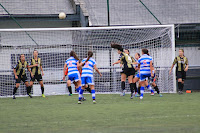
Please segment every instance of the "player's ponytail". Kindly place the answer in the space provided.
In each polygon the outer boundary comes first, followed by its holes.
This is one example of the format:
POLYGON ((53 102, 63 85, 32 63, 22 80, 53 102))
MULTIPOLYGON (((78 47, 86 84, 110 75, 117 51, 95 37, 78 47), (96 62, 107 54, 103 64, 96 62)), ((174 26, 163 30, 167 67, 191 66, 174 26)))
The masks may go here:
POLYGON ((140 53, 136 53, 140 59, 140 56, 141 58, 140 53))
POLYGON ((86 61, 84 62, 86 62, 93 56, 93 52, 92 51, 88 51, 88 57, 86 61))
POLYGON ((76 60, 80 61, 78 57, 74 51, 71 51, 70 54, 70 56, 73 56, 76 60))
POLYGON ((115 43, 111 43, 111 48, 117 49, 118 50, 122 52, 123 52, 123 49, 121 45, 115 43))
POLYGON ((88 51, 88 56, 86 60, 83 65, 84 66, 87 61, 93 56, 93 52, 92 51, 88 51))

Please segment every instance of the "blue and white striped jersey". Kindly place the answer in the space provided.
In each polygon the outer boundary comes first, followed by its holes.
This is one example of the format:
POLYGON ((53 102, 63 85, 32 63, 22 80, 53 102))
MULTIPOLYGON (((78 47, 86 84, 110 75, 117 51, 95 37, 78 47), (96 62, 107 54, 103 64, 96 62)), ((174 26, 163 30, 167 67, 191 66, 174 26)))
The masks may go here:
POLYGON ((140 63, 140 74, 151 74, 150 67, 150 62, 152 61, 152 57, 147 55, 148 54, 146 54, 142 55, 138 60, 139 65, 140 63))
POLYGON ((79 74, 78 67, 77 69, 77 64, 78 60, 77 60, 73 57, 71 57, 67 59, 65 63, 66 65, 67 63, 68 71, 68 75, 74 74, 75 73, 79 74))
MULTIPOLYGON (((96 61, 92 58, 90 58, 85 64, 82 69, 82 73, 81 77, 93 77, 93 69, 95 64, 96 66, 96 61)), ((87 59, 88 58, 84 58, 82 61, 83 64, 87 59)))

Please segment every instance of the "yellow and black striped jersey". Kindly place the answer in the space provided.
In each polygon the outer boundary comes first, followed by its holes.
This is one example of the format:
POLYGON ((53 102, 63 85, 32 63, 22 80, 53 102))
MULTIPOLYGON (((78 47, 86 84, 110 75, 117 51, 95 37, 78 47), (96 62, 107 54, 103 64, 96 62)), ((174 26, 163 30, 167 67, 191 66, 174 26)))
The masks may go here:
POLYGON ((26 68, 28 68, 28 63, 26 61, 23 63, 19 60, 15 67, 13 68, 16 69, 16 74, 20 76, 22 76, 26 74, 25 71, 26 68))
POLYGON ((188 61, 187 57, 184 56, 182 59, 180 56, 178 56, 176 57, 175 58, 173 63, 174 65, 177 64, 176 70, 179 71, 184 71, 184 70, 186 66, 187 64, 188 66, 188 61))
POLYGON ((135 59, 129 55, 123 52, 122 54, 123 54, 120 60, 121 62, 122 65, 123 63, 123 67, 126 68, 134 68, 133 65, 133 64, 135 61, 135 59))
POLYGON ((38 64, 38 66, 32 67, 31 70, 33 74, 34 75, 41 74, 40 66, 42 66, 42 63, 41 58, 38 58, 36 61, 33 57, 30 62, 30 65, 33 65, 38 64))

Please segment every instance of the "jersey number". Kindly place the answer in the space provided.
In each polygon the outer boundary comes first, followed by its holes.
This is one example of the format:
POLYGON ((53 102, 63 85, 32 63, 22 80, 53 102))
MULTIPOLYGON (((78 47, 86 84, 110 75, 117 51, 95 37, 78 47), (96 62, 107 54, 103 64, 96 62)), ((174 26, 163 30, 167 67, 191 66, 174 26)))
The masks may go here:
POLYGON ((89 62, 86 62, 85 65, 85 67, 89 67, 89 62))
POLYGON ((143 61, 144 66, 147 66, 146 60, 143 61))
POLYGON ((69 64, 69 66, 72 66, 72 61, 70 61, 69 64))

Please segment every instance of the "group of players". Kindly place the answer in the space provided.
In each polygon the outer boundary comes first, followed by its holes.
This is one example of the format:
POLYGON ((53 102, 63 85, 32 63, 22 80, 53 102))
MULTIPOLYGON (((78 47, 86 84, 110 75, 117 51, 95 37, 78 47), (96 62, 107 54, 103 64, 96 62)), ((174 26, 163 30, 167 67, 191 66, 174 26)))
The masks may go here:
POLYGON ((135 97, 140 97, 140 99, 143 99, 144 92, 144 88, 147 87, 147 89, 151 90, 151 94, 153 97, 154 93, 154 92, 152 88, 151 89, 151 84, 160 96, 162 97, 162 95, 159 90, 158 87, 155 82, 157 77, 156 76, 154 68, 153 69, 152 57, 150 57, 147 49, 142 49, 142 56, 138 53, 135 54, 135 59, 132 57, 131 57, 128 49, 123 50, 122 46, 118 44, 111 44, 111 47, 116 49, 118 50, 118 54, 120 54, 119 58, 117 62, 113 63, 113 65, 121 63, 120 64, 121 68, 122 66, 121 79, 121 84, 122 92, 121 96, 124 96, 125 94, 125 82, 127 77, 130 87, 131 93, 131 97, 130 97, 132 100, 135 94, 135 97), (137 89, 136 82, 139 82, 138 88, 137 89), (149 86, 148 80, 152 80, 151 81, 149 86))
MULTIPOLYGON (((142 56, 138 53, 135 54, 135 59, 129 55, 129 49, 123 49, 121 45, 117 44, 111 44, 111 47, 118 50, 118 54, 120 54, 119 58, 117 62, 113 63, 113 65, 120 63, 120 67, 122 67, 121 78, 121 84, 122 92, 121 96, 125 96, 125 82, 127 77, 130 86, 131 94, 131 100, 134 96, 136 97, 140 97, 140 99, 143 99, 145 86, 151 91, 151 95, 154 95, 154 91, 151 87, 152 85, 161 98, 162 96, 155 82, 157 77, 153 65, 153 60, 149 53, 147 49, 142 49, 142 56), (139 82, 138 89, 136 83, 136 82, 139 82), (147 81, 150 80, 150 82, 147 81)), ((93 51, 88 51, 87 58, 84 58, 81 62, 74 51, 70 51, 70 57, 66 60, 63 71, 63 81, 67 75, 68 77, 67 86, 71 97, 72 93, 71 83, 74 83, 77 92, 78 92, 79 96, 78 100, 78 104, 81 104, 84 99, 83 93, 86 88, 92 95, 93 103, 96 104, 95 94, 93 70, 94 68, 101 77, 102 75, 98 69, 96 65, 96 61, 92 58, 93 54, 93 51)), ((21 80, 25 83, 28 95, 31 99, 32 97, 30 93, 34 81, 37 80, 41 86, 42 97, 45 97, 44 92, 44 87, 42 77, 44 74, 43 72, 41 59, 38 56, 38 51, 34 50, 33 54, 33 58, 31 60, 29 66, 25 59, 25 55, 23 54, 20 55, 20 59, 16 65, 13 70, 15 77, 16 85, 13 91, 13 99, 15 99, 15 94, 20 84, 21 80), (25 71, 26 67, 30 73, 31 78, 30 83, 28 82, 25 71)), ((176 63, 177 65, 177 75, 179 91, 179 94, 181 94, 184 86, 184 80, 186 77, 186 72, 188 69, 188 59, 184 55, 184 51, 179 49, 179 55, 175 58, 171 68, 170 73, 176 63)))
POLYGON ((15 66, 13 70, 14 74, 15 80, 16 85, 13 90, 13 99, 16 99, 15 95, 18 88, 19 88, 21 81, 23 81, 26 86, 27 94, 28 94, 30 98, 32 98, 31 93, 31 89, 35 80, 37 80, 39 83, 41 87, 42 95, 42 97, 45 97, 44 92, 44 87, 42 77, 44 74, 42 67, 42 63, 41 58, 38 57, 38 52, 39 51, 35 50, 33 52, 33 58, 31 59, 29 65, 28 63, 25 59, 25 55, 23 54, 20 55, 20 59, 19 60, 15 66), (30 75, 31 79, 29 83, 26 74, 25 69, 28 69, 29 73, 30 71, 30 75))
POLYGON ((78 104, 81 104, 84 99, 83 94, 83 93, 85 89, 89 84, 92 96, 93 102, 95 105, 96 103, 95 96, 94 79, 93 73, 93 69, 95 69, 97 73, 101 76, 102 76, 97 67, 96 62, 92 57, 93 56, 93 52, 92 51, 88 51, 87 58, 84 58, 81 62, 74 51, 71 51, 70 53, 70 57, 66 60, 63 71, 63 80, 65 80, 65 76, 67 75, 68 77, 67 86, 68 84, 68 89, 70 93, 69 95, 72 95, 71 84, 72 83, 74 83, 76 90, 79 95, 78 102, 78 104), (67 74, 66 72, 67 69, 67 74))

